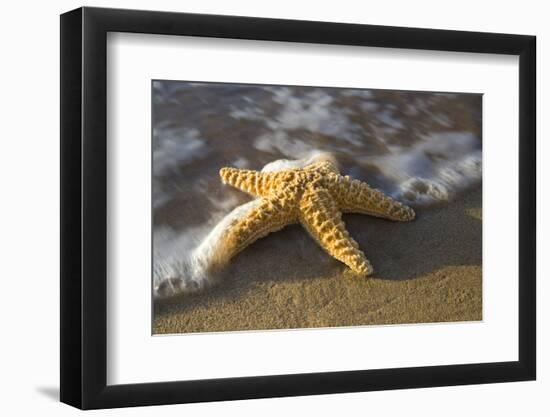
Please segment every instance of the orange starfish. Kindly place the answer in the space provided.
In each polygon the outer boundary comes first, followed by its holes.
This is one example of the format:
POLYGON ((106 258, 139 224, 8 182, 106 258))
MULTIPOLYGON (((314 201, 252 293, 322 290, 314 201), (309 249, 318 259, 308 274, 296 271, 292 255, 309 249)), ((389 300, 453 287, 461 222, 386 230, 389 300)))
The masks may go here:
POLYGON ((259 198, 259 202, 244 216, 232 223, 224 235, 224 259, 229 259, 256 240, 289 224, 300 223, 326 252, 346 265, 355 272, 364 275, 370 275, 374 269, 357 243, 349 234, 342 219, 342 213, 361 213, 397 221, 410 221, 416 217, 413 210, 370 186, 366 183, 341 175, 331 161, 321 161, 299 168, 295 168, 272 172, 263 172, 230 168, 221 168, 220 173, 223 182, 259 198))

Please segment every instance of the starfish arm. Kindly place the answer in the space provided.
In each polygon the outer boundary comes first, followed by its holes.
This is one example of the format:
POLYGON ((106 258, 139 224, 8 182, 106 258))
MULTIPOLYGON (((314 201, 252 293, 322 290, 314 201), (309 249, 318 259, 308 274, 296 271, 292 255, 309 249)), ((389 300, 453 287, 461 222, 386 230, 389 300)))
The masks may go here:
POLYGON ((258 203, 242 217, 229 226, 224 237, 224 259, 228 260, 257 240, 288 225, 297 221, 296 210, 286 197, 282 191, 269 197, 258 199, 258 203))
POLYGON ((349 177, 336 174, 331 174, 326 178, 327 187, 333 197, 337 202, 339 207, 342 212, 361 213, 397 221, 412 221, 415 217, 415 213, 413 209, 386 195, 380 191, 369 186, 367 183, 352 179, 349 177))
POLYGON ((372 274, 373 270, 372 266, 360 249, 357 243, 349 234, 346 229, 337 205, 328 191, 323 188, 315 188, 305 192, 300 202, 300 221, 309 233, 327 253, 345 264, 355 272, 366 275, 372 274))
POLYGON ((264 173, 257 171, 240 169, 228 167, 225 167, 220 170, 220 176, 224 184, 230 185, 254 196, 261 197, 269 196, 275 189, 277 182, 276 173, 264 173))

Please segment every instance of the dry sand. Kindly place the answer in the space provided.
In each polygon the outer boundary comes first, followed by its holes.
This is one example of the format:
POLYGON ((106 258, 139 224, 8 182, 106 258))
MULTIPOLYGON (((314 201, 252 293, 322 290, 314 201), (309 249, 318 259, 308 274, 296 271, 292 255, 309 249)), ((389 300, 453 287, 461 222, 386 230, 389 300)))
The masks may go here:
POLYGON ((482 248, 481 187, 444 206, 424 209, 417 208, 417 219, 410 223, 396 223, 361 215, 345 215, 344 219, 351 235, 357 240, 376 270, 373 278, 361 278, 348 271, 344 266, 321 251, 300 226, 290 226, 253 244, 234 259, 222 282, 200 294, 188 295, 154 306, 153 334, 247 330, 325 327, 382 324, 470 321, 482 319, 482 248))

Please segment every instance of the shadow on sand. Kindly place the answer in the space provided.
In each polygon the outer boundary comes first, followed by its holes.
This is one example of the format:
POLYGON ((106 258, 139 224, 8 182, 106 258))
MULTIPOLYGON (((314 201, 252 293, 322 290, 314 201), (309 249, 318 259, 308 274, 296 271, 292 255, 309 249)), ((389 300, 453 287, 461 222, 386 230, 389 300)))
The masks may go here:
MULTIPOLYGON (((417 219, 409 223, 397 223, 362 215, 346 215, 344 219, 350 233, 357 241, 375 268, 374 280, 404 281, 414 279, 449 266, 481 266, 482 257, 481 187, 444 206, 428 208, 417 208, 417 219)), ((253 244, 235 258, 219 282, 202 293, 177 297, 154 304, 154 313, 156 318, 176 312, 190 311, 200 307, 204 307, 213 301, 222 299, 230 303, 238 303, 241 299, 252 296, 258 286, 276 286, 285 283, 301 285, 319 277, 341 275, 346 279, 365 280, 347 271, 345 266, 324 253, 299 225, 292 225, 253 244)))

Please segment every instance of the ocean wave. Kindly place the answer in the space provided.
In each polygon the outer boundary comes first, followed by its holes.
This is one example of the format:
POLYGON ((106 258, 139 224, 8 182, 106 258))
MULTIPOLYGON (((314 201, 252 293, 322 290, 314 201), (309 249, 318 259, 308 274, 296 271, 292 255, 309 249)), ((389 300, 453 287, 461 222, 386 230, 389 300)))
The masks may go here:
POLYGON ((414 206, 446 205, 463 191, 482 181, 481 98, 475 95, 322 88, 173 82, 155 81, 153 85, 154 118, 153 123, 153 241, 154 253, 153 280, 155 297, 161 298, 179 293, 202 290, 219 278, 211 256, 219 251, 223 229, 256 204, 243 193, 222 187, 217 171, 224 166, 270 171, 293 167, 318 158, 329 158, 338 163, 343 174, 365 181, 396 199, 414 206))
POLYGON ((442 132, 425 136, 422 140, 408 147, 393 147, 387 155, 361 158, 361 162, 374 166, 387 181, 388 185, 386 190, 395 198, 408 202, 426 205, 448 201, 465 189, 481 181, 482 175, 482 155, 479 139, 469 132, 442 132))

